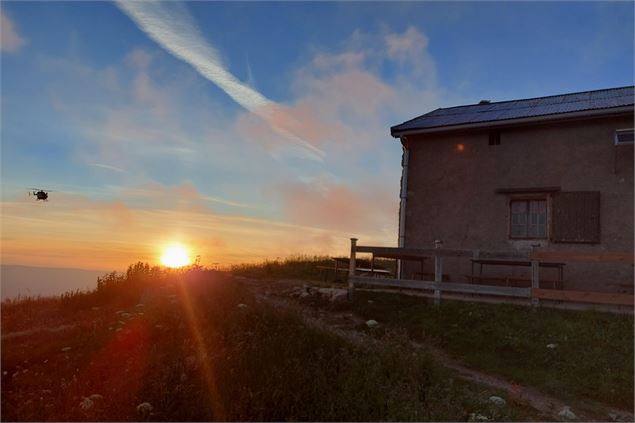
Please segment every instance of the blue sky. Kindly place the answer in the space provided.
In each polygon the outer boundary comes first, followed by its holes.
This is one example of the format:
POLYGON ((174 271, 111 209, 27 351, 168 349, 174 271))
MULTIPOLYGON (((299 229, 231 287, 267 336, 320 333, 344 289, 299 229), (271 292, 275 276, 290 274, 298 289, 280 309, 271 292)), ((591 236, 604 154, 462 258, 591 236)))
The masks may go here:
POLYGON ((2 145, 3 263, 51 265, 96 268, 120 267, 139 259, 153 261, 163 244, 179 240, 207 262, 253 260, 299 253, 345 253, 348 237, 356 236, 368 243, 394 245, 396 238, 401 149, 389 135, 389 127, 439 107, 477 102, 481 99, 506 100, 633 84, 633 4, 629 2, 581 2, 257 3, 163 3, 127 8, 110 2, 2 2, 2 145), (179 29, 158 41, 140 21, 143 16, 165 21, 179 29), (57 190, 47 205, 33 204, 23 188, 33 186, 57 190), (232 84, 221 86, 218 81, 224 75, 233 75, 232 84), (68 262, 68 257, 82 257, 83 266, 68 262), (211 72, 195 69, 197 60, 211 72))

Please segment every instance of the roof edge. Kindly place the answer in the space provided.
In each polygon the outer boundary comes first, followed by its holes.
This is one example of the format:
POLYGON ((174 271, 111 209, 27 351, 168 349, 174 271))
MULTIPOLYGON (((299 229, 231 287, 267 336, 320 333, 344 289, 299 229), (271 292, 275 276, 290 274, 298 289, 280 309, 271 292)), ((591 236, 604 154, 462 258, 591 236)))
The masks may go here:
POLYGON ((403 124, 396 125, 390 128, 391 137, 398 138, 409 135, 452 132, 460 130, 467 130, 510 126, 520 124, 536 124, 544 122, 582 118, 589 117, 599 117, 623 114, 634 111, 634 105, 627 105, 618 107, 571 112, 542 115, 528 117, 497 120, 482 122, 461 124, 448 126, 440 126, 420 129, 396 130, 394 129, 403 124))

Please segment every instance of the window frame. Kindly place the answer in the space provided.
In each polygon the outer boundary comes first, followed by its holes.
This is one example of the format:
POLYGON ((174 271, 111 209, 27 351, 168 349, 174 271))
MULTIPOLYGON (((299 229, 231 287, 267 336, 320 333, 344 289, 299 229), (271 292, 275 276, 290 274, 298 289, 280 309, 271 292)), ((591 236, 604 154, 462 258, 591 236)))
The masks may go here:
POLYGON ((508 214, 507 218, 508 222, 508 239, 512 241, 533 240, 549 241, 551 236, 551 206, 550 195, 544 194, 536 194, 532 195, 527 194, 523 195, 513 195, 508 198, 508 214), (515 201, 526 201, 527 203, 528 210, 530 210, 530 201, 544 201, 546 206, 545 215, 545 233, 544 237, 520 237, 512 236, 512 203, 515 201))
POLYGON ((614 133, 614 144, 615 146, 634 145, 635 141, 625 142, 619 142, 618 137, 619 133, 623 133, 634 132, 634 128, 623 128, 619 129, 616 129, 614 133))

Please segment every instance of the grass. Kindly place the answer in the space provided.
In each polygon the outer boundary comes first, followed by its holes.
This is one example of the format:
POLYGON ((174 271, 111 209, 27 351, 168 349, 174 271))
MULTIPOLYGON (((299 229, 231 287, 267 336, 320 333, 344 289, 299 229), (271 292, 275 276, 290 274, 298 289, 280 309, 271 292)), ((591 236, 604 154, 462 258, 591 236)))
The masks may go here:
POLYGON ((526 307, 503 304, 499 305, 446 301, 437 307, 425 298, 394 294, 363 292, 359 291, 354 299, 353 310, 363 317, 381 322, 389 327, 404 328, 413 339, 435 345, 472 367, 503 376, 507 379, 531 386, 564 399, 588 399, 629 410, 633 410, 633 356, 633 316, 584 311, 570 311, 550 309, 532 310, 526 307), (556 344, 554 349, 547 348, 547 344, 556 344))
MULTIPOLYGON (((629 410, 633 410, 634 384, 634 333, 633 316, 587 311, 571 311, 545 308, 535 311, 523 306, 483 304, 454 301, 445 301, 438 307, 433 306, 430 301, 423 298, 396 294, 363 292, 359 291, 352 306, 353 311, 364 318, 377 320, 390 330, 403 328, 412 339, 434 345, 471 367, 502 376, 514 382, 531 386, 565 400, 580 401, 591 400, 629 410), (547 348, 547 344, 557 344, 554 349, 547 348)), ((314 262, 300 258, 278 263, 277 274, 284 274, 292 269, 296 278, 302 278, 300 271, 304 268, 311 269, 314 262)), ((252 265, 251 272, 253 276, 262 276, 263 266, 252 265)))
MULTIPOLYGON (((64 314, 68 328, 58 332, 41 331, 27 335, 2 338, 2 420, 68 421, 129 420, 185 421, 230 420, 235 421, 436 420, 467 420, 471 413, 480 413, 497 420, 526 420, 532 414, 512 404, 500 409, 486 400, 496 392, 458 381, 424 354, 412 352, 400 331, 387 331, 381 335, 383 342, 358 345, 330 333, 307 326, 298 315, 258 302, 245 286, 218 273, 195 270, 178 274, 155 274, 143 270, 114 278, 108 295, 87 293, 57 300, 31 324, 38 327, 57 314, 64 314), (152 412, 138 413, 136 406, 144 402, 152 404, 152 412)), ((21 310, 18 303, 3 307, 3 334, 6 332, 4 315, 13 315, 13 321, 21 310)))
MULTIPOLYGON (((324 280, 326 271, 318 266, 329 267, 334 267, 334 263, 331 257, 327 256, 299 256, 292 256, 284 259, 268 260, 258 263, 233 265, 230 272, 240 276, 256 278, 276 278, 320 280, 324 280)), ((375 266, 378 269, 383 269, 395 272, 396 264, 396 260, 380 259, 376 259, 375 266)), ((366 259, 357 259, 357 266, 370 268, 370 260, 366 259)), ((344 272, 337 274, 337 278, 346 280, 347 274, 344 272)), ((333 279, 333 271, 329 271, 328 278, 333 279)))

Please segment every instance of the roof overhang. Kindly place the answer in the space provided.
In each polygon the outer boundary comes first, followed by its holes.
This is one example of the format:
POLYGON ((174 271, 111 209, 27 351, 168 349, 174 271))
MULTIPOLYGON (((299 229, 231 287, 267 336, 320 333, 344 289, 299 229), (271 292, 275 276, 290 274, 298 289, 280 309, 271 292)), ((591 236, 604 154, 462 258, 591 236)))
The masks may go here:
POLYGON ((576 120, 588 118, 594 118, 607 117, 617 115, 633 114, 634 109, 634 105, 611 108, 580 111, 579 112, 563 113, 511 119, 463 124, 416 129, 402 130, 403 131, 394 130, 395 127, 391 127, 391 135, 395 138, 399 138, 410 135, 428 134, 437 133, 447 133, 461 131, 467 131, 483 129, 511 127, 512 126, 520 126, 571 120, 576 120))

